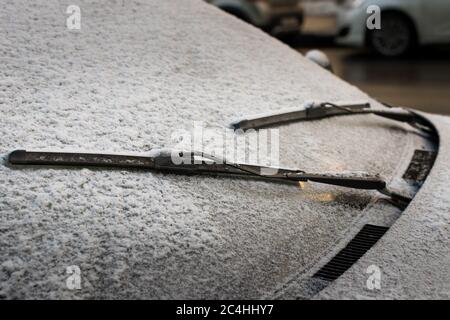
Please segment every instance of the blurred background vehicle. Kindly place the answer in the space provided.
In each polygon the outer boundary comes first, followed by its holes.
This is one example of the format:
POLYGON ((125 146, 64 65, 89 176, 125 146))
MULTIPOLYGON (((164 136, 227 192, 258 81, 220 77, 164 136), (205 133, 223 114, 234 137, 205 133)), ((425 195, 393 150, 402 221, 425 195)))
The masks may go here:
POLYGON ((337 43, 347 45, 362 47, 366 45, 381 55, 390 57, 403 55, 409 51, 416 45, 421 45, 445 43, 450 43, 450 1, 432 0, 338 0, 337 21, 337 43), (368 17, 367 8, 371 5, 377 5, 381 10, 381 29, 369 30, 365 24, 368 17))
POLYGON ((208 2, 237 17, 273 35, 283 35, 296 34, 299 32, 303 19, 303 11, 299 0, 205 0, 208 2))

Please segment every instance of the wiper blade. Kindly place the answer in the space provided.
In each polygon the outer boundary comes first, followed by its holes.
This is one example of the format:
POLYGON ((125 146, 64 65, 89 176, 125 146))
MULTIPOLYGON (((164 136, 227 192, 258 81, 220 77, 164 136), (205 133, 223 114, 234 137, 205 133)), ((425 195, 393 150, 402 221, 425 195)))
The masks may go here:
MULTIPOLYGON (((348 113, 349 112, 338 108, 332 108, 320 103, 310 102, 306 102, 302 108, 297 108, 286 111, 264 115, 249 116, 243 119, 231 123, 231 127, 235 129, 243 129, 258 128, 290 122, 309 120, 316 120, 348 113)), ((371 107, 369 103, 356 103, 354 104, 345 104, 344 107, 353 112, 360 112, 371 107)))
POLYGON ((370 103, 340 104, 336 104, 328 102, 310 102, 305 104, 303 108, 267 115, 258 115, 250 117, 231 123, 231 127, 235 129, 254 129, 286 123, 292 122, 316 120, 337 116, 352 115, 371 114, 397 121, 407 123, 416 128, 429 132, 435 131, 427 120, 413 112, 402 108, 394 108, 387 105, 390 109, 386 110, 376 109, 371 109, 370 103))
POLYGON ((376 190, 390 197, 393 201, 405 207, 411 200, 388 190, 386 182, 378 175, 362 174, 358 172, 340 173, 328 173, 324 174, 310 173, 301 170, 277 168, 256 165, 226 162, 222 159, 204 153, 192 152, 187 154, 192 161, 186 164, 174 164, 170 152, 155 152, 156 155, 145 156, 102 154, 58 152, 33 152, 22 150, 17 150, 9 153, 8 162, 12 165, 47 166, 97 167, 130 169, 132 168, 180 174, 221 175, 248 178, 256 178, 271 182, 312 182, 364 190, 376 190), (198 157, 205 159, 199 162, 194 162, 198 157))
POLYGON ((31 152, 23 150, 17 150, 10 153, 8 160, 10 164, 15 165, 73 166, 78 167, 134 168, 161 171, 173 173, 192 174, 235 175, 246 177, 256 177, 271 181, 314 182, 351 188, 370 190, 378 190, 385 189, 386 182, 377 175, 372 175, 356 173, 336 174, 324 174, 308 173, 300 170, 286 169, 238 163, 231 163, 203 153, 190 153, 192 160, 189 164, 174 164, 168 152, 155 156, 139 156, 104 154, 53 152, 31 152), (195 157, 201 157, 206 160, 199 163, 194 163, 195 157))

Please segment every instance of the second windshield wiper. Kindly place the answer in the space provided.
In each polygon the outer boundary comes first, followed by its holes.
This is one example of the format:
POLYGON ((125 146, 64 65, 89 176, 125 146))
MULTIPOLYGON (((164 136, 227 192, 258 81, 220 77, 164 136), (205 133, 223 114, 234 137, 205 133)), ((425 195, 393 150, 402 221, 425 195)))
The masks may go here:
POLYGON ((102 154, 56 152, 33 152, 22 150, 16 150, 9 154, 8 161, 11 165, 24 165, 92 167, 123 168, 134 168, 182 174, 196 174, 221 175, 261 179, 273 182, 305 182, 309 181, 319 183, 363 190, 376 190, 403 204, 408 203, 411 199, 396 194, 388 190, 385 181, 377 175, 370 175, 357 172, 339 173, 309 173, 301 170, 277 168, 246 164, 229 162, 204 153, 192 152, 185 154, 179 151, 180 158, 187 155, 188 163, 175 164, 172 158, 172 153, 168 151, 160 152, 153 152, 153 155, 145 156, 102 154))
POLYGON ((282 111, 278 113, 250 116, 240 120, 231 123, 231 127, 235 129, 254 129, 282 124, 292 122, 316 120, 337 116, 371 114, 393 120, 409 124, 415 128, 428 132, 434 132, 434 130, 427 120, 413 112, 402 108, 395 108, 385 104, 390 109, 372 109, 369 103, 342 103, 342 104, 326 102, 306 102, 302 108, 292 109, 286 111, 282 111))

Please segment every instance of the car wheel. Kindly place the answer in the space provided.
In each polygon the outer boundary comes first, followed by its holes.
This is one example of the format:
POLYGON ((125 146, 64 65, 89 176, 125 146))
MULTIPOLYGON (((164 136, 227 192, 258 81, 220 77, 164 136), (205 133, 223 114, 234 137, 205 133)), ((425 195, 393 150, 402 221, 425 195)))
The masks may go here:
POLYGON ((381 55, 389 57, 397 57, 405 54, 412 48, 415 43, 415 33, 413 25, 408 18, 400 14, 391 12, 381 14, 381 29, 377 30, 373 30, 369 32, 369 36, 368 38, 371 48, 381 55))

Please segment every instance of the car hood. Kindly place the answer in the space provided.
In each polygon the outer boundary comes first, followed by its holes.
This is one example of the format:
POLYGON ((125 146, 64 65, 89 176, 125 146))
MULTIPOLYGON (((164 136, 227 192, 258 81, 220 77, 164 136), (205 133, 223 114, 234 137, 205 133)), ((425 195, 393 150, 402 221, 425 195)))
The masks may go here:
MULTIPOLYGON (((179 129, 191 130, 196 120, 212 130, 221 131, 231 120, 248 114, 270 112, 298 106, 307 100, 334 101, 370 101, 374 108, 383 108, 368 96, 305 59, 296 52, 259 31, 200 1, 174 1, 81 2, 81 30, 68 30, 64 22, 67 5, 64 1, 17 1, 5 4, 0 21, 5 36, 0 39, 2 53, 0 151, 3 160, 0 169, 0 260, 0 296, 11 298, 51 297, 56 298, 257 298, 279 294, 300 275, 305 276, 350 232, 364 222, 378 197, 377 193, 311 184, 305 189, 262 182, 120 170, 32 168, 13 168, 6 165, 7 154, 15 149, 131 153, 147 152, 153 148, 174 146, 173 132, 179 129), (66 283, 71 265, 79 268, 82 281, 80 290, 69 290, 66 283)), ((370 116, 357 116, 280 126, 280 165, 320 171, 365 171, 382 174, 391 183, 410 160, 416 141, 406 127, 370 116)), ((307 287, 300 296, 311 296, 307 287)))
MULTIPOLYGON (((439 133, 440 145, 438 156, 432 170, 424 184, 407 209, 375 247, 337 281, 320 292, 315 298, 328 299, 449 299, 450 293, 450 194, 448 183, 450 176, 450 118, 442 116, 421 113, 434 124, 439 133), (370 290, 367 283, 371 275, 368 271, 369 266, 377 266, 381 273, 380 288, 370 290)), ((291 295, 298 284, 286 290, 284 294, 291 295)))

